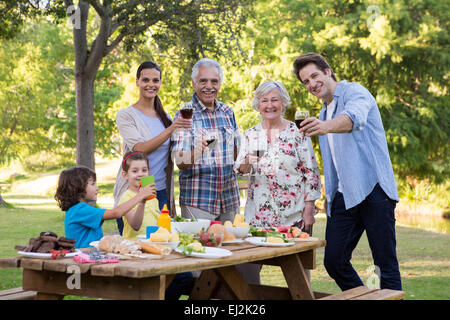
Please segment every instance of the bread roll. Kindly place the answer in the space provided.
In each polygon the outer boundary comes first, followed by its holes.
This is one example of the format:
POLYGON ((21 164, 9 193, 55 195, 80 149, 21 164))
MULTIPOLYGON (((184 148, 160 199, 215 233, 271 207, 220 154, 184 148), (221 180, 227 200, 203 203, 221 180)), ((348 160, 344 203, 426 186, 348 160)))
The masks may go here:
POLYGON ((218 234, 225 233, 225 231, 226 231, 224 226, 220 224, 214 224, 210 226, 207 231, 209 233, 218 234))
POLYGON ((223 241, 232 241, 236 239, 235 235, 232 233, 225 230, 224 235, 223 241))

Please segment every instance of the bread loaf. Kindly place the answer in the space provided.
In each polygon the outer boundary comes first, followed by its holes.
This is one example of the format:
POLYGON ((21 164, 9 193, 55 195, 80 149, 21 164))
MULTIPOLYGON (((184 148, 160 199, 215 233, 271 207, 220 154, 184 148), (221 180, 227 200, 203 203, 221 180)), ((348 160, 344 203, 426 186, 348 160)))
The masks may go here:
POLYGON ((102 238, 99 242, 99 249, 106 252, 110 253, 114 253, 115 252, 115 248, 119 245, 123 238, 119 235, 107 235, 102 238))
POLYGON ((220 224, 214 224, 210 226, 207 231, 208 233, 217 234, 225 233, 225 231, 226 231, 224 226, 220 224))
POLYGON ((163 255, 163 256, 168 255, 172 252, 172 248, 170 248, 170 247, 158 244, 147 243, 143 242, 137 242, 137 243, 141 248, 143 252, 154 254, 163 255))

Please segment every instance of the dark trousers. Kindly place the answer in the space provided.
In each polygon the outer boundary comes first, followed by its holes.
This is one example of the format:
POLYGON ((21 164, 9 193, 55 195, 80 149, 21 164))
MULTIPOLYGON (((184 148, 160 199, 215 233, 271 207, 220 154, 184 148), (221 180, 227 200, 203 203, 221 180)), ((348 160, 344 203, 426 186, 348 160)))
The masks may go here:
POLYGON ((394 209, 397 203, 389 198, 378 184, 363 202, 353 208, 346 210, 342 193, 337 192, 331 208, 331 216, 327 218, 326 233, 326 242, 324 261, 324 265, 328 273, 336 282, 339 287, 344 291, 364 284, 350 263, 353 251, 357 245, 363 232, 366 232, 374 263, 380 270, 380 287, 396 290, 402 290, 401 280, 396 252, 395 217, 394 209))

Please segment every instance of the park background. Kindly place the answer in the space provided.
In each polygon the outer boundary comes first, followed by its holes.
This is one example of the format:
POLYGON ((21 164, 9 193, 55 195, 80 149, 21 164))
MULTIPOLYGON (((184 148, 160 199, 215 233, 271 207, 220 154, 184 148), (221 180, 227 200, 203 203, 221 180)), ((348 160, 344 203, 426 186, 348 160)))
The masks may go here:
MULTIPOLYGON (((100 188, 98 206, 112 208, 112 190, 122 154, 120 137, 115 126, 115 113, 137 100, 138 94, 135 83, 137 65, 146 60, 156 61, 162 67, 162 86, 159 94, 166 111, 173 117, 180 104, 191 97, 190 69, 199 57, 217 58, 226 74, 218 99, 233 107, 241 133, 260 121, 258 113, 251 108, 252 93, 262 81, 271 80, 284 82, 293 102, 285 116, 292 121, 294 109, 306 109, 317 117, 322 104, 300 84, 292 72, 292 63, 299 54, 314 51, 326 56, 338 79, 362 83, 375 96, 381 113, 401 200, 396 209, 398 254, 406 299, 450 299, 450 264, 449 233, 450 228, 449 155, 450 113, 448 92, 449 60, 449 3, 432 0, 402 1, 287 1, 215 1, 205 1, 207 16, 184 11, 165 19, 162 13, 159 21, 126 38, 101 59, 94 76, 92 122, 95 129, 92 149, 78 149, 78 153, 92 154, 100 188)), ((0 1, 2 20, 0 31, 0 203, 0 258, 15 256, 14 245, 23 244, 40 232, 51 230, 63 235, 63 215, 53 198, 59 171, 82 162, 77 151, 77 117, 76 80, 77 74, 74 27, 77 22, 61 1, 31 1, 40 11, 17 8, 14 4, 28 1, 0 1)), ((365 283, 372 279, 373 265, 365 234, 354 253, 352 262, 365 283)), ((86 22, 86 42, 92 45, 102 26, 101 10, 94 4, 106 4, 110 1, 84 1, 91 7, 86 22)), ((323 268, 323 251, 318 251, 317 270, 312 272, 312 286, 315 291, 339 292, 338 288, 323 268)), ((21 286, 20 270, 0 269, 0 290, 21 286)), ((263 268, 262 280, 266 284, 284 285, 281 271, 274 267, 263 268)), ((137 21, 140 14, 152 9, 115 1, 123 5, 129 21, 137 21)), ((317 216, 314 235, 323 239, 326 217, 322 212, 317 216)), ((190 1, 166 1, 165 10, 190 1)), ((105 233, 117 231, 114 222, 104 224, 105 233)), ((316 137, 313 142, 322 175, 322 165, 316 137)), ((241 195, 241 205, 245 206, 245 194, 241 195)), ((94 54, 94 46, 85 51, 94 54)), ((323 206, 323 198, 316 203, 323 206)))

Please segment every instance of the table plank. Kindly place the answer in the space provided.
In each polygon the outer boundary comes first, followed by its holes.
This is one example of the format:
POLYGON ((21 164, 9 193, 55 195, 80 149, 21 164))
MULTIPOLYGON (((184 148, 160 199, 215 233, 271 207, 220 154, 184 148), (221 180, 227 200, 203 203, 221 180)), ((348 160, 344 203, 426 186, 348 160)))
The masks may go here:
POLYGON ((144 299, 157 300, 164 299, 165 285, 165 276, 159 277, 152 277, 144 279, 139 279, 119 277, 110 278, 104 277, 92 276, 88 274, 81 274, 79 288, 75 287, 69 287, 67 281, 71 275, 59 272, 30 270, 31 269, 24 269, 23 286, 24 290, 38 291, 45 298, 44 294, 59 295, 71 295, 93 297, 100 297, 112 299, 120 299, 129 300, 144 299))

